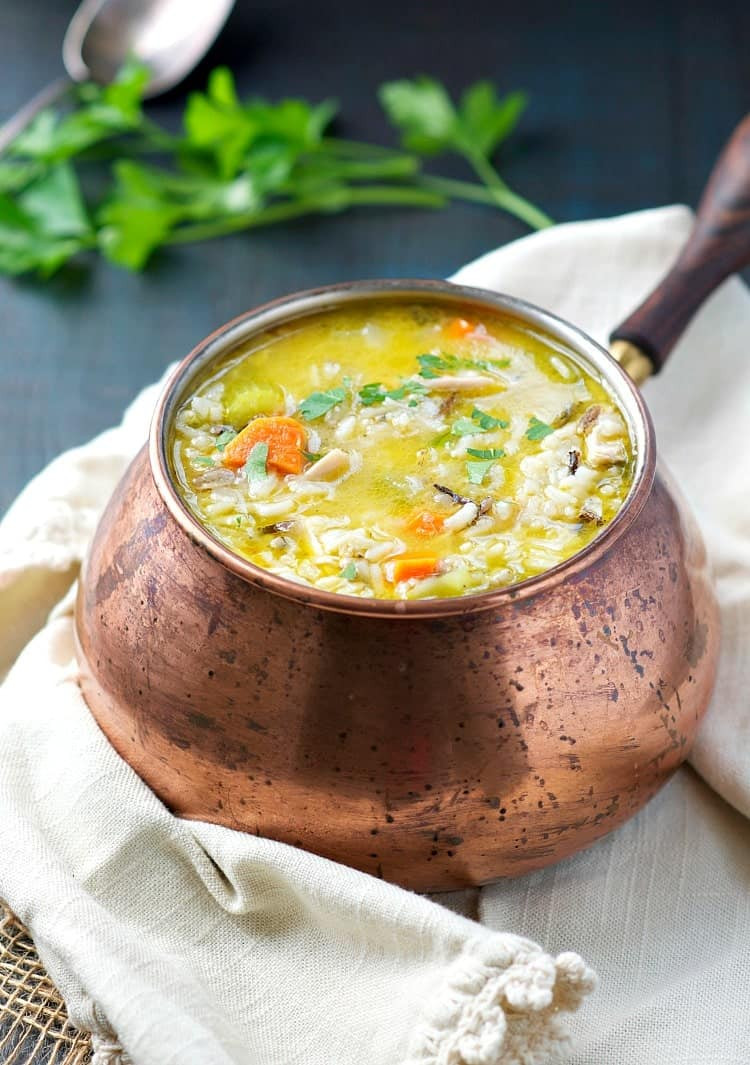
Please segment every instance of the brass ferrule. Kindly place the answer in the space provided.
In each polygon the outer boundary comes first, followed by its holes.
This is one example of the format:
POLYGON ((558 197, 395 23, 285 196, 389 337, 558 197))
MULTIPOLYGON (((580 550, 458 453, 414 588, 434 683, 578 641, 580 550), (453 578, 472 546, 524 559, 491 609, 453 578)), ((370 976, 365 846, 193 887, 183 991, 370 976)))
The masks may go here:
POLYGON ((650 359, 636 345, 629 341, 621 339, 616 339, 610 343, 610 353, 637 385, 642 385, 654 372, 654 367, 650 359))

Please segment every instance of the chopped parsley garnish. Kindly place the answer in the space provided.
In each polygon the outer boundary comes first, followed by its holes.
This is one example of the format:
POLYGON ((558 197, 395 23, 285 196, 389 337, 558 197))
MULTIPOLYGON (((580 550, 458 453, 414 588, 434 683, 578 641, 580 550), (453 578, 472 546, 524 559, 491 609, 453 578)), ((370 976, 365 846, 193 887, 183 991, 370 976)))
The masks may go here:
POLYGON ((493 459, 476 461, 467 461, 466 466, 468 479, 471 484, 481 485, 488 471, 493 464, 493 459))
POLYGON ((223 451, 227 445, 229 443, 235 438, 237 434, 235 430, 231 429, 223 430, 216 438, 215 445, 219 451, 223 451))
POLYGON ((543 439, 554 431, 551 426, 532 416, 525 434, 526 438, 531 441, 538 441, 543 439))
POLYGON ((322 453, 314 453, 306 451, 302 448, 302 453, 305 458, 307 462, 313 463, 317 461, 322 457, 322 453))
POLYGON ((483 359, 472 359, 462 358, 452 354, 444 352, 440 354, 429 353, 418 355, 417 360, 420 366, 419 375, 426 379, 433 379, 448 371, 453 371, 460 368, 479 369, 491 372, 510 365, 510 360, 506 359, 495 361, 483 359))
POLYGON ((239 528, 242 524, 242 517, 238 514, 235 518, 235 523, 239 528))
POLYGON ((194 463, 199 465, 206 466, 214 466, 214 460, 207 456, 196 456, 193 460, 194 463))
POLYGON ((444 371, 457 368, 460 364, 458 359, 454 356, 445 354, 441 355, 432 354, 427 354, 417 355, 417 361, 420 366, 419 376, 428 379, 436 378, 444 371))
POLYGON ((354 562, 349 562, 340 573, 340 577, 351 581, 357 579, 357 570, 354 562))
POLYGON ((342 387, 336 387, 324 392, 314 392, 299 404, 299 413, 304 419, 310 421, 321 417, 346 398, 347 390, 342 387))
MULTIPOLYGON (((366 383, 358 393, 362 406, 372 406, 383 402, 386 398, 398 401, 415 394, 420 395, 426 393, 426 388, 418 381, 409 380, 393 390, 385 389, 381 382, 366 383)), ((418 405, 416 401, 412 400, 408 406, 418 405)))
POLYGON ((475 458, 486 460, 493 460, 504 457, 505 453, 502 449, 497 448, 487 449, 481 449, 467 448, 467 454, 475 458))
POLYGON ((268 455, 268 444, 264 442, 259 442, 254 445, 249 454, 244 467, 244 471, 249 482, 261 479, 266 476, 267 472, 266 466, 268 455))
POLYGON ((470 418, 463 417, 457 420, 453 425, 451 429, 452 435, 461 436, 478 433, 477 427, 470 418))
POLYGON ((502 419, 493 416, 474 407, 471 414, 472 419, 477 422, 482 430, 487 431, 497 428, 504 429, 508 427, 508 422, 502 419))

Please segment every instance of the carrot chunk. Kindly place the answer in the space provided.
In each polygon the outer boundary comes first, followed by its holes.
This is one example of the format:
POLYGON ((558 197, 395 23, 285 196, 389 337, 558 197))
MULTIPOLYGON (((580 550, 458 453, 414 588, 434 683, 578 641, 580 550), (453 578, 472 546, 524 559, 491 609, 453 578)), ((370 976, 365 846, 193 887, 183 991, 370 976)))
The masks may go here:
POLYGON ((406 530, 415 534, 416 536, 425 538, 439 534, 442 530, 444 520, 442 516, 428 511, 420 511, 413 516, 406 524, 406 530))
POLYGON ((465 336, 473 331, 476 327, 476 323, 470 321, 463 318, 455 318, 448 323, 445 330, 449 336, 457 338, 465 336))
POLYGON ((303 425, 294 418, 277 416, 255 418, 225 447, 222 458, 223 465, 237 470, 244 465, 253 447, 258 443, 266 443, 268 447, 267 466, 282 474, 301 473, 305 460, 303 453, 307 440, 307 432, 303 425))
POLYGON ((397 583, 413 578, 425 578, 437 572, 439 563, 438 556, 405 556, 390 560, 386 565, 386 572, 392 582, 397 583))

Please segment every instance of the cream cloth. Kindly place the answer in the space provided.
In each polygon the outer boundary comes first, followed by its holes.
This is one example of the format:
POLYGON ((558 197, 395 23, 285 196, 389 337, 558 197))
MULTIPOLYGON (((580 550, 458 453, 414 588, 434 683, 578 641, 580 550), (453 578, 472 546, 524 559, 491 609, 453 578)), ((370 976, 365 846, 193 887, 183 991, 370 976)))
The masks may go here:
MULTIPOLYGON (((8 667, 30 638, 0 691, 0 892, 32 930, 42 958, 64 994, 74 1021, 94 1031, 100 1064, 131 1060, 137 1065, 541 1065, 560 1056, 574 1065, 746 1065, 750 1058, 750 827, 750 771, 747 637, 750 633, 750 466, 744 442, 750 430, 750 297, 737 280, 726 284, 699 316, 662 376, 646 387, 661 447, 700 515, 715 564, 723 610, 724 639, 718 689, 692 760, 714 792, 687 768, 636 819, 585 853, 533 876, 483 889, 479 898, 481 925, 424 899, 291 847, 172 817, 106 743, 79 697, 73 654, 69 588, 103 503, 145 434, 156 391, 148 388, 129 409, 121 426, 56 460, 26 488, 0 525, 0 666, 8 667), (592 989, 593 975, 576 954, 549 955, 506 928, 557 951, 575 945, 600 971, 601 988, 572 1020, 572 1047, 561 1043, 560 1017, 592 989)), ((690 226, 689 211, 672 207, 613 220, 556 227, 492 253, 463 269, 456 279, 521 295, 577 322, 599 339, 641 298, 673 259, 690 226)), ((459 910, 466 900, 459 894, 443 900, 459 910)))

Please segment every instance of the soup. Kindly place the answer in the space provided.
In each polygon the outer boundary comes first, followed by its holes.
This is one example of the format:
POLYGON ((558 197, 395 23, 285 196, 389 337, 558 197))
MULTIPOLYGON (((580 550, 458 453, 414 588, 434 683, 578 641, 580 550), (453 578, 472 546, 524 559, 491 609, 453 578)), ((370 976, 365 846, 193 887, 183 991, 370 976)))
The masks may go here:
POLYGON ((286 579, 340 594, 389 599, 452 597, 507 586, 546 571, 583 549, 616 514, 633 483, 634 448, 624 416, 602 380, 574 354, 548 338, 498 314, 437 304, 370 301, 315 314, 269 330, 215 364, 176 414, 171 447, 174 477, 188 506, 210 532, 239 556, 286 579))

